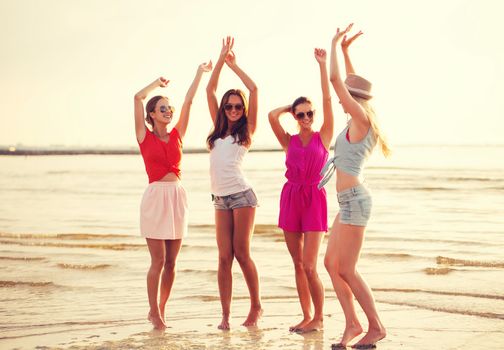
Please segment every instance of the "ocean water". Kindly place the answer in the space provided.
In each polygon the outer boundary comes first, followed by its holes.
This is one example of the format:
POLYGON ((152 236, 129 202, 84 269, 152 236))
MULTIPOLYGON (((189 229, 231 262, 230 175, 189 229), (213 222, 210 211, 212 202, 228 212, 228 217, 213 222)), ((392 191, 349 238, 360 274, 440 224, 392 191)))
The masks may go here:
MULTIPOLYGON (((138 232, 139 203, 147 182, 140 155, 63 156, 0 156, 0 345, 20 347, 23 343, 34 345, 44 335, 62 336, 71 330, 126 326, 144 323, 148 308, 145 287, 145 276, 149 263, 149 254, 138 232)), ((374 197, 373 214, 367 230, 359 268, 374 291, 379 305, 387 304, 461 315, 473 315, 476 327, 479 319, 504 321, 504 153, 504 146, 405 146, 397 148, 389 160, 376 153, 365 170, 366 182, 374 197)), ((183 183, 189 196, 190 228, 178 260, 178 272, 169 306, 173 314, 196 319, 203 314, 215 314, 216 323, 219 319, 220 309, 216 279, 217 257, 213 227, 213 209, 209 192, 208 154, 185 154, 182 167, 183 183), (202 305, 184 312, 184 305, 202 305)), ((284 152, 250 152, 246 158, 245 171, 259 198, 252 250, 259 271, 264 304, 279 299, 297 299, 291 261, 281 233, 276 226, 279 196, 284 180, 284 152)), ((248 298, 239 267, 234 266, 234 297, 239 300, 248 298)), ((327 186, 330 221, 338 212, 333 178, 327 186)), ((323 267, 326 240, 320 251, 319 269, 328 297, 333 297, 330 281, 323 267)), ((298 317, 300 309, 285 310, 287 317, 298 317)))

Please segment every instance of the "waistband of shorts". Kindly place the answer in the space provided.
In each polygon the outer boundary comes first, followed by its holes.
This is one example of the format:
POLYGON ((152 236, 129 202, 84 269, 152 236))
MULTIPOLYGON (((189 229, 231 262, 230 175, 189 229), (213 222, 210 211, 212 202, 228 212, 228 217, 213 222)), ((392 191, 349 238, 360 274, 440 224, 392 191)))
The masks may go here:
POLYGON ((181 185, 181 181, 179 180, 175 180, 177 181, 156 181, 149 184, 149 187, 176 187, 181 185))
POLYGON ((337 193, 337 195, 338 201, 342 201, 349 200, 355 197, 362 195, 370 195, 368 188, 364 185, 363 184, 359 184, 359 185, 349 188, 337 193))
POLYGON ((240 191, 225 195, 216 195, 212 193, 212 198, 219 199, 226 199, 232 196, 232 195, 236 195, 239 194, 244 193, 250 190, 253 190, 252 187, 251 187, 241 191, 240 191))

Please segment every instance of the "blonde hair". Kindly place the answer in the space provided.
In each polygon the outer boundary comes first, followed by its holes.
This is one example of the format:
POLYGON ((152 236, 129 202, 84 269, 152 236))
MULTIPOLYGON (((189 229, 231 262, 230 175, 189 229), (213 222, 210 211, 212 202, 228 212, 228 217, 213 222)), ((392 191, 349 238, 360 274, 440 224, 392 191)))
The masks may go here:
POLYGON ((391 154, 391 150, 389 146, 385 136, 378 125, 376 118, 376 113, 371 105, 368 100, 352 95, 352 96, 363 108, 366 115, 368 119, 379 144, 380 144, 381 150, 384 156, 387 157, 391 154))

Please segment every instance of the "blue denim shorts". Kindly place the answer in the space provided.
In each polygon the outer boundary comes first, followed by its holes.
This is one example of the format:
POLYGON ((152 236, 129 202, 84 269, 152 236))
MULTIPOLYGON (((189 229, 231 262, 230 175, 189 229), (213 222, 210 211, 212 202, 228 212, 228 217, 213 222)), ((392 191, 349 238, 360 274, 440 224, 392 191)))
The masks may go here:
POLYGON ((339 219, 340 223, 358 226, 366 226, 370 217, 372 206, 372 198, 370 192, 363 184, 350 188, 340 192, 337 195, 340 208, 339 214, 340 218, 339 219))
POLYGON ((244 191, 224 196, 217 196, 212 194, 212 198, 214 205, 215 209, 222 210, 231 210, 244 207, 257 207, 258 203, 256 195, 252 188, 251 188, 244 191))

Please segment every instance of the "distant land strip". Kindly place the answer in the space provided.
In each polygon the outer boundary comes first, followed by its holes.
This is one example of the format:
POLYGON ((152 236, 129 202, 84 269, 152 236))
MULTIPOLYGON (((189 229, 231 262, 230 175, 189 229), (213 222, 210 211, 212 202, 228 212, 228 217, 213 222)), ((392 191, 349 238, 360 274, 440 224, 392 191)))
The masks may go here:
MULTIPOLYGON (((19 156, 32 156, 67 155, 132 155, 139 154, 139 149, 16 149, 0 148, 0 155, 19 156)), ((263 148, 256 149, 252 147, 248 152, 278 152, 282 151, 281 149, 263 148)), ((188 154, 209 153, 206 149, 190 149, 183 149, 183 153, 188 154)))

